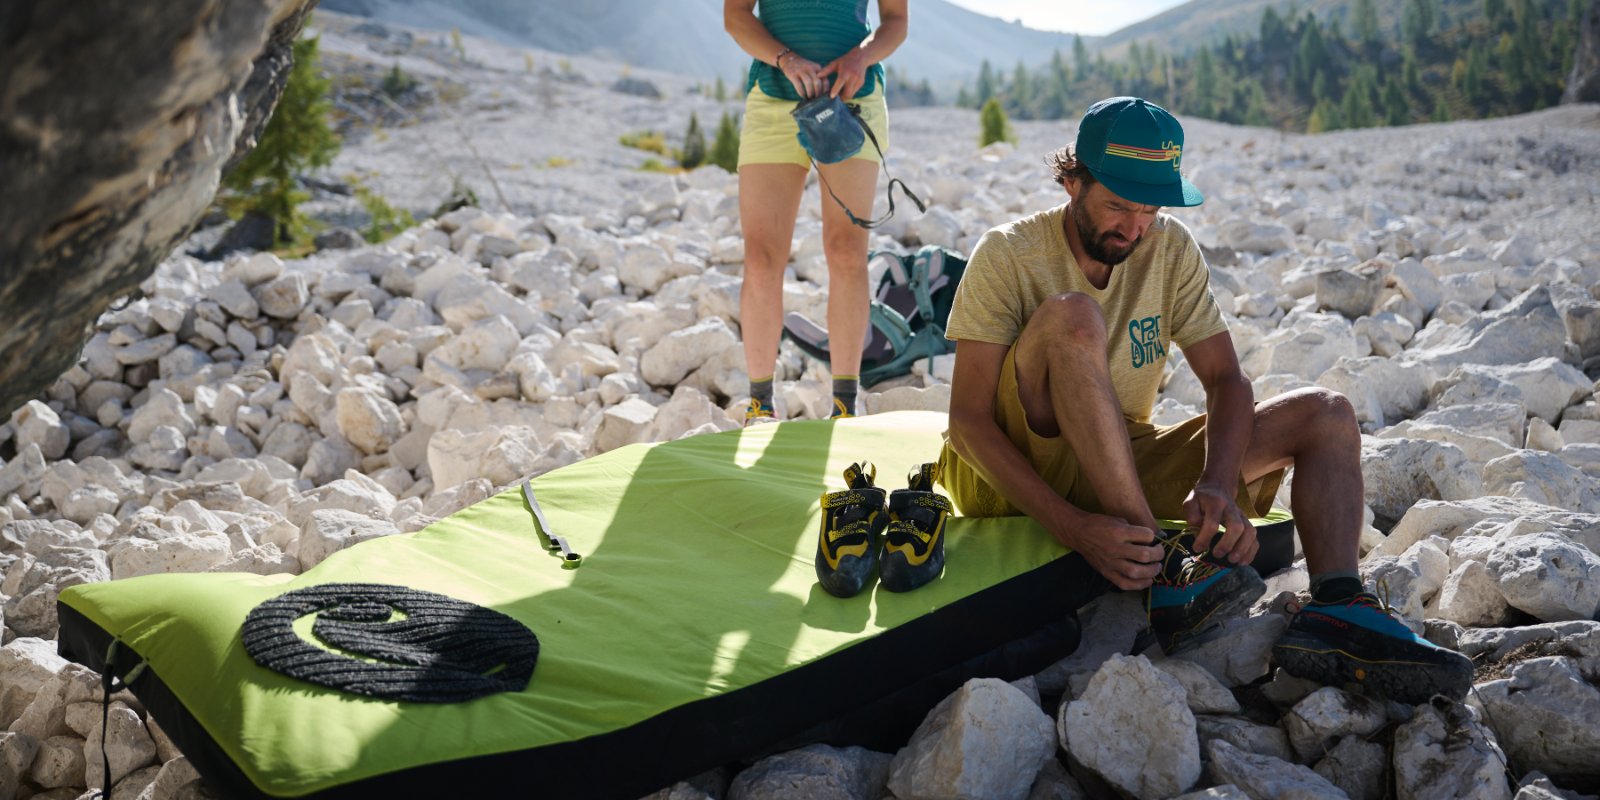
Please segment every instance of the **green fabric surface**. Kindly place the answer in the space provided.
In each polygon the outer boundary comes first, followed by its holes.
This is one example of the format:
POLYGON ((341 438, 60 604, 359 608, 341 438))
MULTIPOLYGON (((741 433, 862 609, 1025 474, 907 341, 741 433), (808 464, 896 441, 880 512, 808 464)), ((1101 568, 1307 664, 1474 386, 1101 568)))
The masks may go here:
POLYGON ((950 520, 945 576, 914 592, 898 595, 875 587, 849 600, 834 599, 817 588, 813 565, 822 492, 844 489, 842 471, 853 461, 868 459, 878 466, 878 486, 902 489, 909 469, 938 457, 946 416, 930 412, 901 412, 837 421, 793 421, 651 445, 628 446, 536 478, 532 487, 553 529, 585 558, 579 569, 561 569, 561 559, 545 551, 518 486, 416 532, 372 541, 338 552, 305 575, 191 574, 157 575, 69 588, 60 600, 138 652, 250 779, 269 795, 296 796, 420 764, 533 748, 625 728, 670 709, 757 682, 829 655, 1066 554, 1028 518, 950 520), (244 618, 255 605, 292 589, 333 582, 391 583, 434 592, 498 610, 526 624, 540 639, 541 655, 527 689, 444 706, 386 701, 325 689, 257 666, 245 652, 239 635, 244 618))

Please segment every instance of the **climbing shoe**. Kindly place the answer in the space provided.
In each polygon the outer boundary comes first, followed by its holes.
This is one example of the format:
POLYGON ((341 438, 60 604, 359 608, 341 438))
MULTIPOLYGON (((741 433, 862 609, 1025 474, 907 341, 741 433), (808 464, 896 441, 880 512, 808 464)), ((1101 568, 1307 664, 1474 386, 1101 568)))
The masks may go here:
POLYGON ((1162 573, 1148 591, 1148 610, 1151 627, 1164 652, 1171 653, 1193 638, 1229 617, 1241 614, 1265 592, 1265 583, 1254 569, 1247 565, 1232 566, 1193 554, 1179 542, 1178 535, 1158 536, 1157 542, 1166 550, 1162 573))
POLYGON ((1309 602, 1293 617, 1285 633, 1273 647, 1273 659, 1291 675, 1333 686, 1355 685, 1365 687, 1392 700, 1411 705, 1424 703, 1437 694, 1460 701, 1471 687, 1475 668, 1469 658, 1455 651, 1434 644, 1416 635, 1401 621, 1393 608, 1370 592, 1361 592, 1347 599, 1333 602, 1309 602))
POLYGON ((888 516, 885 506, 885 490, 874 485, 875 468, 869 461, 850 465, 844 472, 847 490, 822 494, 823 519, 815 562, 818 579, 824 590, 837 597, 846 598, 859 593, 872 578, 878 563, 888 516))
POLYGON ((830 419, 839 419, 852 418, 856 416, 845 404, 840 398, 834 396, 832 410, 830 414, 830 419))
POLYGON ((766 404, 755 398, 751 398, 745 410, 744 426, 749 427, 755 424, 771 423, 777 421, 775 410, 772 405, 766 404))
POLYGON ((889 495, 887 528, 880 572, 883 587, 890 591, 901 592, 913 590, 933 580, 941 574, 944 564, 944 536, 945 522, 953 507, 950 500, 932 490, 938 469, 936 463, 926 463, 912 469, 908 478, 908 488, 894 491, 889 495))

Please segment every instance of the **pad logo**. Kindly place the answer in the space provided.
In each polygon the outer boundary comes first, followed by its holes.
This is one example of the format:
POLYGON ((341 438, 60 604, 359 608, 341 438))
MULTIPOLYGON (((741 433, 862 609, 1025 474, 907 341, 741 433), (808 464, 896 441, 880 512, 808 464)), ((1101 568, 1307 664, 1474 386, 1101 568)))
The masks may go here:
POLYGON ((1137 369, 1165 357, 1165 350, 1161 342, 1159 322, 1160 315, 1130 321, 1128 327, 1130 339, 1130 352, 1132 366, 1137 369))

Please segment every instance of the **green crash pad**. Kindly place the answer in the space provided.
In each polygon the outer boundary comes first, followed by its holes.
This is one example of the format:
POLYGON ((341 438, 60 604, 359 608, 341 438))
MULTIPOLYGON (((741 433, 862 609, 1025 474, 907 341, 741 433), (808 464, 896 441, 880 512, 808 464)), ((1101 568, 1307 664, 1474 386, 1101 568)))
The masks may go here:
MULTIPOLYGON (((628 446, 540 476, 528 484, 552 532, 583 557, 576 569, 548 549, 520 486, 511 488, 412 534, 375 539, 337 552, 303 575, 163 574, 73 587, 60 594, 63 655, 102 670, 113 638, 112 672, 125 675, 143 660, 130 686, 209 781, 230 796, 330 797, 478 787, 543 797, 634 797, 719 764, 810 741, 889 747, 918 723, 931 705, 971 676, 1015 678, 1040 670, 1077 646, 1073 611, 1108 585, 1027 518, 952 519, 947 527, 947 567, 940 580, 901 595, 876 587, 844 601, 821 592, 813 568, 822 492, 842 489, 844 467, 865 458, 878 466, 878 485, 899 489, 911 467, 937 458, 947 417, 934 412, 899 412, 838 421, 790 421, 657 444, 628 446), (241 642, 241 625, 256 606, 296 589, 336 583, 391 584, 443 595, 508 615, 538 636, 538 659, 526 688, 453 703, 421 703, 369 697, 298 680, 255 664, 241 642)), ((309 618, 295 626, 311 638, 309 618)))

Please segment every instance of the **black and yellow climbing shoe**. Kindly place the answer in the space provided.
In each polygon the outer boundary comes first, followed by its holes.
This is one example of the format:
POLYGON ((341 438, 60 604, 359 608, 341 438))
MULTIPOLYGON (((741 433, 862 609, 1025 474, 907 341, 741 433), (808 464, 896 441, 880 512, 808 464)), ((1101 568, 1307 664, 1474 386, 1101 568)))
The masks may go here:
POLYGON ((908 477, 908 488, 891 492, 888 506, 889 519, 880 569, 883 587, 889 591, 902 592, 918 588, 938 577, 944 568, 944 533, 946 520, 953 508, 950 500, 933 490, 937 469, 937 463, 925 463, 913 469, 908 477))
POLYGON ((821 500, 824 513, 815 562, 818 579, 824 590, 837 597, 846 598, 858 594, 872 578, 879 561, 882 536, 888 521, 884 489, 874 486, 875 468, 869 461, 850 465, 844 472, 847 490, 823 493, 821 500))

